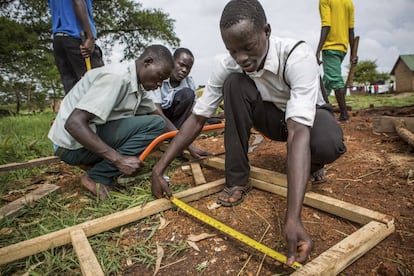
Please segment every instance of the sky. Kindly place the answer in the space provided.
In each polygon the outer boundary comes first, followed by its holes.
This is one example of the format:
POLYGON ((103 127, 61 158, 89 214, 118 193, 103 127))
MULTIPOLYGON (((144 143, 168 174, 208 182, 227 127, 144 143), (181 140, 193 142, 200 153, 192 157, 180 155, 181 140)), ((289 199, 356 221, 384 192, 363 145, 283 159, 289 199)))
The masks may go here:
MULTIPOLYGON (((358 55, 360 61, 365 60, 375 61, 379 72, 389 73, 400 55, 405 54, 414 54, 414 0, 353 0, 355 11, 355 34, 360 36, 358 55)), ((219 30, 219 22, 222 11, 227 1, 223 0, 135 0, 141 3, 143 8, 156 8, 162 10, 175 20, 174 29, 177 36, 181 41, 180 47, 190 48, 195 57, 195 62, 190 74, 194 78, 196 85, 205 85, 210 74, 214 56, 226 52, 219 30)), ((316 51, 321 27, 318 6, 319 0, 262 0, 261 3, 265 10, 267 17, 272 29, 272 35, 293 38, 306 41, 316 51)), ((343 63, 343 74, 347 75, 349 60, 349 53, 343 63)))

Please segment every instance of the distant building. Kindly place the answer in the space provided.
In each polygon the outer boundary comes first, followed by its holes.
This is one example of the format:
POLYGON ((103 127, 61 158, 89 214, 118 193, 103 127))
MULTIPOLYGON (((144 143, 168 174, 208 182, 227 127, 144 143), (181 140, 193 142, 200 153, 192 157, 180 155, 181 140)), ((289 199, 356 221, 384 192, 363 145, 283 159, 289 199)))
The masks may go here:
POLYGON ((395 86, 394 88, 395 92, 414 92, 414 53, 409 55, 400 55, 397 60, 391 71, 391 75, 395 76, 395 86))

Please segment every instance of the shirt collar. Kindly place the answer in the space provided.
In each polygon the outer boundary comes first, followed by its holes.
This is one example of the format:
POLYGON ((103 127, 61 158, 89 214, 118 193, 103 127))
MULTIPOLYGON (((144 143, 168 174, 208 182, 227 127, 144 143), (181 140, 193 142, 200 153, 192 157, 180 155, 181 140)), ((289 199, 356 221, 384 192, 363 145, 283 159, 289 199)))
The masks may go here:
POLYGON ((133 93, 139 91, 144 91, 142 84, 139 81, 137 77, 137 74, 135 61, 133 61, 128 65, 129 69, 131 82, 131 91, 129 92, 133 93))
POLYGON ((263 69, 253 72, 247 72, 248 75, 254 77, 259 77, 263 74, 264 70, 266 70, 272 72, 273 74, 277 74, 279 69, 279 57, 278 57, 274 39, 270 36, 269 41, 268 51, 267 53, 264 64, 263 69))

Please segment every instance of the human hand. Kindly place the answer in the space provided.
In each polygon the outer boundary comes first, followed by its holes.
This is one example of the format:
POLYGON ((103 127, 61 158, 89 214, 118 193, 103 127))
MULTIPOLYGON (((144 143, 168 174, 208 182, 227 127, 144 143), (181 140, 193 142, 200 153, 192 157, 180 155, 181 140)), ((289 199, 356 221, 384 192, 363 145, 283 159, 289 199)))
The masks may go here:
POLYGON ((90 57, 94 50, 95 46, 94 39, 92 38, 86 38, 80 46, 81 55, 85 58, 90 57))
POLYGON ((292 265, 296 261, 300 263, 305 263, 308 259, 311 251, 313 247, 313 243, 310 237, 307 233, 302 224, 300 220, 287 220, 285 227, 285 233, 288 245, 288 249, 287 262, 288 265, 292 265))
POLYGON ((151 190, 153 195, 158 198, 162 198, 164 195, 165 193, 168 197, 172 197, 172 194, 169 188, 169 184, 163 176, 162 173, 156 173, 156 170, 153 170, 152 175, 152 181, 151 190))
POLYGON ((352 57, 351 55, 350 62, 352 64, 357 64, 358 62, 358 56, 352 57))
POLYGON ((198 159, 204 156, 212 155, 212 153, 208 151, 203 150, 203 149, 190 145, 188 148, 188 149, 190 153, 193 158, 198 159))
POLYGON ((144 166, 146 164, 138 158, 134 156, 122 156, 122 157, 114 162, 114 164, 120 172, 124 174, 125 175, 130 176, 138 172, 140 168, 144 166))

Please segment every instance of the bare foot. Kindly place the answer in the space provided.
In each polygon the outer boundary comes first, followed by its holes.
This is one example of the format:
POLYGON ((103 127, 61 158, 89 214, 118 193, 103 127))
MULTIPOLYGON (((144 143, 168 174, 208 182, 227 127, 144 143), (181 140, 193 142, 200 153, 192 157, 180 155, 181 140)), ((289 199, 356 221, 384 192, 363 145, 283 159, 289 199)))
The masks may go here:
POLYGON ((97 183, 93 180, 85 173, 81 178, 81 184, 89 191, 100 199, 106 199, 110 197, 109 192, 113 190, 112 189, 106 185, 100 184, 97 183))

